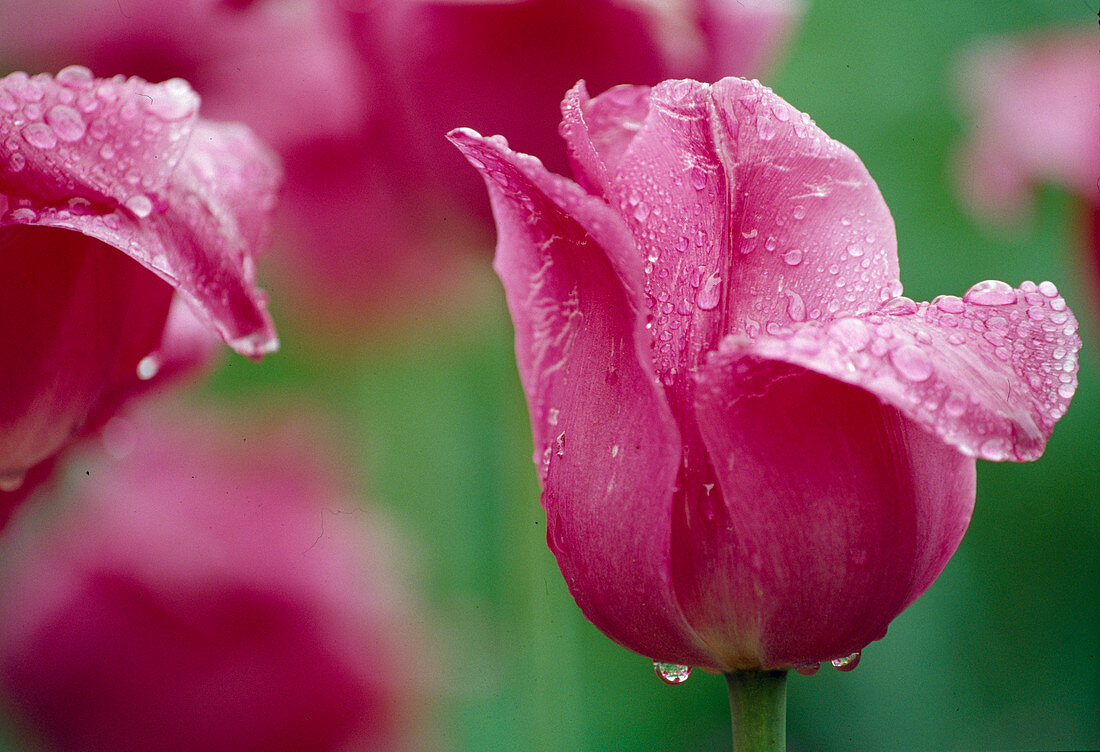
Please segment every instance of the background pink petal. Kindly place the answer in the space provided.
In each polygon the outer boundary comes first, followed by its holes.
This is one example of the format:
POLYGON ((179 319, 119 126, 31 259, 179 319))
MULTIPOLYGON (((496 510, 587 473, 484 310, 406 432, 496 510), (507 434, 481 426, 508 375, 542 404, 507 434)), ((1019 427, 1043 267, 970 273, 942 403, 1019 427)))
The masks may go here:
POLYGON ((238 421, 232 426, 190 414, 122 419, 109 446, 113 462, 85 458, 75 499, 45 519, 28 517, 8 538, 2 582, 4 614, 0 628, 0 680, 7 703, 34 738, 58 750, 383 750, 416 748, 411 720, 425 688, 422 657, 429 651, 393 567, 393 540, 344 490, 327 466, 329 453, 307 426, 291 423, 261 428, 238 421))
POLYGON ((658 660, 707 665, 714 663, 686 626, 671 593, 668 564, 670 507, 679 454, 678 432, 649 365, 647 338, 640 313, 637 266, 621 266, 633 252, 628 234, 605 204, 570 182, 547 173, 539 162, 468 131, 455 131, 450 137, 485 178, 500 228, 495 266, 502 280, 516 327, 516 352, 530 410, 547 516, 547 540, 580 607, 591 621, 619 643, 658 660))
POLYGON ((1031 187, 1049 181, 1066 185, 1079 195, 1096 199, 1100 162, 1100 113, 1094 93, 1100 90, 1100 64, 1094 30, 1068 30, 1048 32, 1031 38, 989 40, 973 48, 959 65, 960 100, 975 121, 960 160, 962 190, 977 210, 1006 219, 1026 211, 1031 187))
POLYGON ((155 86, 134 78, 92 79, 88 70, 74 66, 59 73, 58 78, 12 74, 1 82, 0 107, 8 116, 0 119, 0 191, 5 213, 0 216, 0 225, 23 224, 72 230, 115 247, 170 283, 219 334, 242 354, 257 358, 278 347, 263 295, 255 286, 254 256, 265 241, 281 173, 276 159, 241 125, 216 125, 197 120, 198 96, 179 78, 155 86))
POLYGON ((813 323, 754 341, 733 336, 723 341, 720 354, 707 368, 734 368, 740 358, 781 360, 864 388, 964 454, 991 460, 1033 460, 1040 455, 1056 421, 1064 414, 1077 386, 1079 340, 1076 320, 1052 283, 1024 283, 1018 291, 1002 282, 989 281, 973 286, 964 297, 942 296, 920 306, 902 297, 877 312, 854 318, 843 318, 824 325, 813 323))
POLYGON ((709 513, 679 520, 673 551, 676 593, 690 623, 730 668, 776 668, 843 657, 884 636, 888 623, 932 583, 956 548, 969 520, 975 496, 975 463, 898 411, 860 388, 787 364, 724 352, 711 359, 701 376, 697 399, 698 422, 719 481, 709 513), (757 655, 743 655, 743 643, 758 643, 757 655))
POLYGON ((0 474, 9 486, 18 486, 25 471, 70 442, 93 412, 110 399, 111 385, 117 374, 135 374, 138 362, 158 345, 173 290, 123 253, 92 238, 64 230, 18 225, 0 228, 0 331, 4 396, 0 403, 0 474))

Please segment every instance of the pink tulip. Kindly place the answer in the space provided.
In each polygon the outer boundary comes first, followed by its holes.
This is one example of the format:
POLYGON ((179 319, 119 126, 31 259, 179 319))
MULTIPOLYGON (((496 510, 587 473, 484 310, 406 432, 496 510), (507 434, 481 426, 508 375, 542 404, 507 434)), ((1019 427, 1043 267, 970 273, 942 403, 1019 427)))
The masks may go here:
POLYGON ((1096 100, 1100 87, 1100 56, 1097 52, 1095 30, 1050 32, 1030 38, 991 41, 974 48, 961 65, 961 99, 970 111, 975 123, 959 160, 961 189, 976 211, 1003 221, 1027 214, 1032 188, 1045 181, 1063 185, 1080 198, 1085 214, 1084 243, 1089 250, 1093 275, 1100 281, 1100 111, 1096 100))
POLYGON ((780 46, 802 6, 797 0, 493 0, 185 0, 125 0, 105 6, 102 0, 70 0, 45 19, 39 0, 7 0, 0 4, 0 46, 11 59, 48 67, 79 61, 101 73, 135 73, 149 78, 184 77, 202 94, 207 114, 245 122, 277 150, 287 166, 287 183, 280 210, 285 249, 275 258, 289 292, 300 291, 298 306, 310 320, 352 325, 383 306, 437 304, 440 292, 457 286, 458 250, 482 245, 487 235, 489 214, 482 188, 445 141, 443 134, 460 123, 513 134, 524 148, 547 154, 558 147, 549 121, 561 92, 582 75, 602 87, 624 80, 651 84, 676 74, 712 78, 728 74, 755 75, 780 46))
POLYGON ((114 461, 82 459, 73 498, 63 507, 26 515, 10 529, 0 586, 0 695, 23 731, 51 750, 265 752, 311 750, 397 750, 413 748, 414 700, 424 700, 424 642, 396 578, 393 541, 343 490, 312 430, 289 423, 259 427, 238 421, 231 425, 198 416, 166 413, 153 418, 115 418, 104 437, 114 461))
POLYGON ((254 285, 254 257, 265 236, 280 172, 273 158, 242 126, 210 123, 197 117, 199 99, 179 78, 155 86, 135 78, 94 79, 88 69, 73 66, 55 77, 14 73, 0 80, 0 253, 5 269, 0 285, 0 348, 6 353, 0 373, 4 396, 0 413, 0 490, 11 491, 30 467, 54 454, 90 423, 101 422, 121 401, 177 368, 157 374, 161 361, 176 366, 202 358, 192 336, 176 342, 177 326, 165 330, 173 299, 185 301, 195 316, 242 354, 257 358, 278 346, 262 293, 254 285))
POLYGON ((551 174, 533 157, 515 153, 502 140, 459 129, 450 136, 486 180, 499 228, 496 261, 516 329, 516 355, 530 410, 551 548, 584 615, 616 642, 656 660, 723 671, 782 668, 849 656, 885 634, 888 623, 929 586, 959 544, 975 499, 975 456, 993 460, 1037 458, 1076 387, 1077 322, 1052 284, 982 282, 965 293, 919 304, 901 295, 893 220, 876 186, 855 153, 825 135, 809 118, 757 83, 729 77, 711 86, 684 79, 649 87, 617 87, 591 100, 580 83, 564 99, 562 130, 578 182, 551 174))

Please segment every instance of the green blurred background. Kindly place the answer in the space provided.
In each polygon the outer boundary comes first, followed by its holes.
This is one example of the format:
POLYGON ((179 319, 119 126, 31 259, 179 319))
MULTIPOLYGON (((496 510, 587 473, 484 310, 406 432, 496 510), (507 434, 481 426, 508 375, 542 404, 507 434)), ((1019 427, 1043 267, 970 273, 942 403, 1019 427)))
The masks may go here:
MULTIPOLYGON (((950 156, 967 129, 951 83, 959 50, 980 37, 1057 26, 1084 27, 1097 22, 1092 0, 935 0, 879 3, 819 0, 810 4, 789 48, 766 83, 860 155, 882 190, 897 223, 902 280, 909 296, 922 301, 941 293, 960 294, 979 279, 1054 280, 1079 316, 1084 343, 1078 393, 1040 460, 1029 465, 978 463, 978 495, 973 521, 960 549, 930 591, 894 622, 885 640, 869 645, 857 670, 790 677, 788 718, 789 750, 1055 750, 1100 748, 1100 402, 1099 301, 1080 252, 1083 215, 1070 195, 1051 185, 1040 192, 1033 221, 1014 234, 997 234, 974 220, 959 203, 949 179, 950 156)), ((487 255, 471 264, 467 299, 379 325, 370 337, 326 347, 312 340, 311 330, 281 306, 278 285, 268 284, 284 350, 257 365, 232 356, 191 398, 230 402, 300 400, 323 408, 352 442, 355 475, 371 504, 388 511, 410 546, 435 634, 442 688, 434 719, 454 750, 722 750, 731 744, 724 681, 698 671, 683 686, 667 686, 656 679, 649 661, 616 646, 585 621, 568 594, 545 542, 527 415, 513 360, 510 323, 487 255)))

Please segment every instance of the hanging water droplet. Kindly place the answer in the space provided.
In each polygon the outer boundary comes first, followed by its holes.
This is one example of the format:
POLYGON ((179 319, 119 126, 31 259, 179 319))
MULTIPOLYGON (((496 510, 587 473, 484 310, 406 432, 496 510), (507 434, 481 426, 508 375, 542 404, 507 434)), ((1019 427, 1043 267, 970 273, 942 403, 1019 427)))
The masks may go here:
POLYGON ((831 665, 838 670, 846 672, 854 669, 858 666, 861 656, 861 651, 857 650, 849 655, 841 658, 834 659, 830 661, 831 665))
POLYGON ((1016 291, 1006 283, 996 280, 987 280, 974 285, 964 294, 963 300, 975 305, 986 306, 994 306, 1014 304, 1017 300, 1016 291))
POLYGON ((151 353, 140 360, 137 365, 136 372, 139 379, 145 381, 149 380, 155 377, 159 371, 160 365, 159 358, 156 353, 151 353))
POLYGON ((671 685, 676 685, 681 684, 689 678, 692 670, 690 666, 678 664, 654 661, 653 665, 656 675, 664 682, 671 685))
POLYGON ((25 473, 19 471, 10 473, 0 474, 0 491, 7 492, 13 492, 19 489, 23 484, 25 477, 25 473))
POLYGON ((820 663, 815 661, 801 663, 794 666, 797 673, 806 676, 811 676, 817 673, 820 668, 820 663))

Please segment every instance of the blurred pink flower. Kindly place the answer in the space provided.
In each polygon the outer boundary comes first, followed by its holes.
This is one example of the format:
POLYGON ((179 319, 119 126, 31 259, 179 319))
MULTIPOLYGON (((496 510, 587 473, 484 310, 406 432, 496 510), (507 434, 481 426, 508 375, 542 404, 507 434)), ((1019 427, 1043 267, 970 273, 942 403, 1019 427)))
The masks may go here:
POLYGON ((84 428, 100 423, 127 397, 204 358, 209 346, 198 344, 183 310, 168 318, 173 299, 181 299, 202 322, 243 354, 257 358, 278 346, 264 300, 254 281, 254 257, 265 236, 280 172, 274 158, 242 126, 216 124, 197 118, 199 99, 182 79, 154 85, 135 78, 94 79, 88 69, 72 66, 53 76, 14 73, 0 80, 0 251, 5 265, 0 297, 0 347, 7 354, 0 372, 5 396, 0 413, 0 492, 12 492, 30 467, 54 454, 84 428))
POLYGON ((1100 292, 1100 97, 1100 59, 1094 30, 1048 32, 1025 38, 988 41, 974 47, 960 64, 960 98, 974 121, 969 139, 958 158, 959 183, 964 196, 977 212, 1002 223, 1014 223, 1029 214, 1032 189, 1045 182, 1062 184, 1080 198, 1083 217, 1081 239, 1094 288, 1100 292))
POLYGON ((418 305, 455 286, 461 251, 486 244, 489 214, 482 189, 445 142, 444 133, 460 124, 513 134, 522 147, 548 155, 555 149, 560 168, 566 164, 550 128, 560 93, 582 75, 599 87, 623 81, 649 84, 674 75, 756 74, 779 47, 802 6, 797 0, 372 0, 124 0, 108 9, 100 0, 72 0, 47 20, 37 0, 7 0, 0 9, 5 55, 45 67, 80 61, 101 74, 134 73, 149 78, 184 77, 202 94, 207 114, 244 121, 281 154, 287 167, 287 183, 281 206, 285 246, 276 259, 287 287, 306 292, 298 302, 301 317, 350 324, 383 307, 418 305))
POLYGON ((548 541, 584 615, 619 644, 660 661, 724 670, 786 667, 847 657, 885 634, 888 624, 932 583, 959 544, 975 498, 975 456, 993 460, 1037 458, 1076 387, 1077 322, 1052 284, 981 282, 961 297, 947 295, 925 304, 901 297, 894 223, 877 187, 856 155, 818 129, 811 119, 756 82, 727 78, 711 86, 684 79, 650 87, 617 87, 591 100, 580 83, 564 99, 562 130, 578 182, 549 173, 538 160, 463 128, 451 136, 488 185, 499 231, 496 261, 516 329, 516 351, 531 416, 548 522, 548 541))
POLYGON ((1100 65, 1095 30, 1052 32, 1028 38, 989 41, 973 48, 960 64, 960 98, 974 120, 970 137, 960 157, 961 188, 977 210, 1004 220, 1026 214, 1033 186, 1046 181, 1063 184, 1094 206, 1100 203, 1100 111, 1097 95, 1100 90, 1100 65))
POLYGON ((394 569, 398 553, 389 535, 343 491, 330 466, 331 451, 318 443, 311 428, 291 423, 261 426, 165 412, 154 416, 114 418, 103 440, 113 461, 82 458, 72 500, 53 509, 35 508, 9 530, 0 582, 0 685, 4 702, 27 735, 55 750, 157 751, 400 750, 416 746, 415 718, 424 700, 427 647, 394 569))

